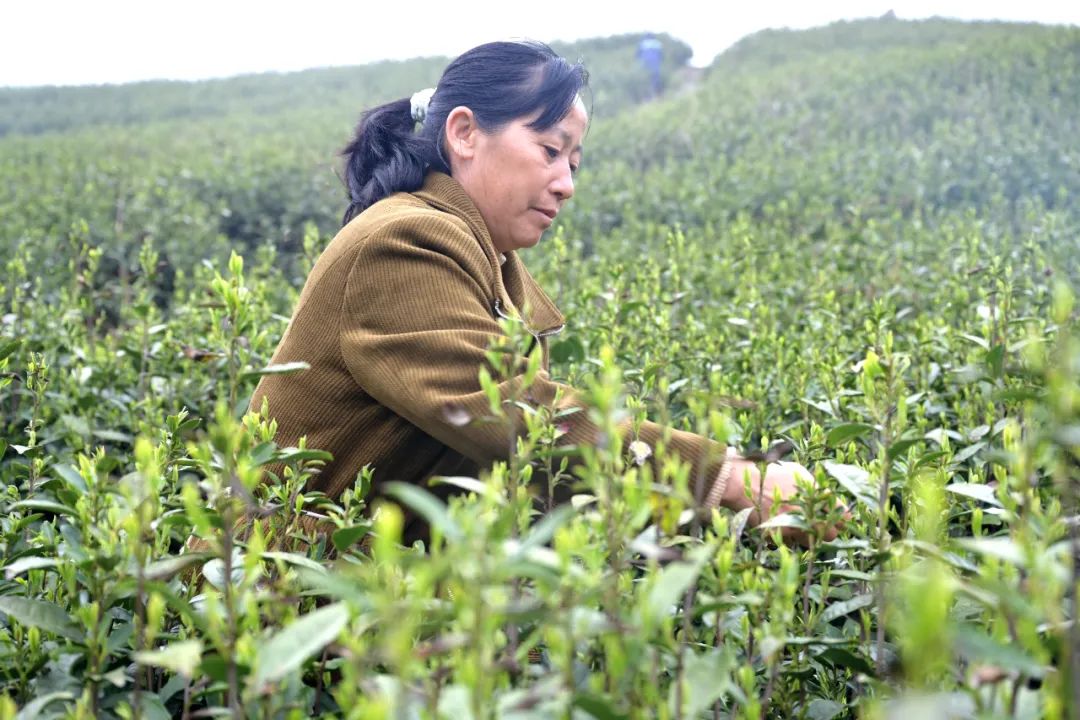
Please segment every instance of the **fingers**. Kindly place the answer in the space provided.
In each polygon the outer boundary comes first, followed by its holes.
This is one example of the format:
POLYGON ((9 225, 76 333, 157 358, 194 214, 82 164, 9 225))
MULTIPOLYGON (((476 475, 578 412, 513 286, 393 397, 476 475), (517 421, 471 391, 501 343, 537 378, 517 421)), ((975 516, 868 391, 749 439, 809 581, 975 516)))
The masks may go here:
MULTIPOLYGON (((800 485, 806 484, 814 485, 815 479, 812 473, 798 462, 778 461, 767 465, 764 479, 759 488, 754 488, 757 494, 755 507, 761 510, 760 517, 755 510, 749 522, 751 528, 779 513, 792 512, 806 512, 806 508, 791 502, 798 494, 800 485), (773 506, 774 494, 779 496, 780 504, 773 506)), ((835 540, 846 525, 853 520, 851 508, 830 490, 818 488, 818 492, 823 494, 823 502, 814 504, 814 517, 805 517, 809 529, 790 527, 780 529, 780 537, 785 544, 809 546, 812 536, 816 535, 825 541, 835 540)))
POLYGON ((825 530, 822 538, 826 541, 831 541, 836 539, 839 535, 840 530, 843 529, 847 522, 853 519, 849 505, 839 498, 833 496, 832 501, 832 510, 828 513, 831 523, 825 530), (839 510, 839 518, 832 520, 837 514, 839 510))
POLYGON ((801 480, 814 483, 814 476, 808 469, 799 463, 791 461, 782 461, 777 464, 790 474, 796 480, 801 480))
POLYGON ((838 503, 842 511, 841 515, 837 523, 832 530, 832 536, 828 539, 832 540, 837 538, 840 530, 846 527, 846 525, 854 519, 850 505, 846 503, 838 503))
MULTIPOLYGON (((827 542, 837 539, 841 531, 853 518, 850 506, 826 490, 825 506, 828 507, 831 500, 831 509, 814 517, 805 517, 808 528, 789 527, 781 529, 781 537, 786 544, 806 547, 810 545, 812 536, 816 534, 823 540, 827 542)), ((805 508, 785 503, 776 508, 776 513, 805 513, 805 508)), ((771 502, 762 502, 765 519, 774 515, 771 502)))

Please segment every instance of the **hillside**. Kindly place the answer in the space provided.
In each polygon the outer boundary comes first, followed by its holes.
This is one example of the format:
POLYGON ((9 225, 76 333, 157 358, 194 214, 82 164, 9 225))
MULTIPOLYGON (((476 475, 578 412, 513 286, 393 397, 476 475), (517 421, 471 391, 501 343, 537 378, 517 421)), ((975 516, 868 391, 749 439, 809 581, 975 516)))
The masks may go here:
MULTIPOLYGON (((634 43, 618 38, 564 48, 593 62, 595 117, 579 194, 562 221, 568 236, 590 249, 613 229, 640 221, 701 227, 783 203, 812 231, 843 211, 864 215, 936 215, 946 211, 993 207, 992 219, 1013 229, 1039 207, 1070 213, 1080 186, 1080 170, 1072 142, 1077 130, 1078 31, 1034 26, 886 21, 844 23, 801 33, 764 33, 747 39, 718 58, 705 83, 694 92, 613 117, 608 109, 633 107, 635 81, 624 58, 634 43)), ((50 258, 75 218, 86 220, 90 240, 129 265, 143 234, 159 237, 168 258, 219 255, 227 245, 252 248, 267 240, 295 253, 306 222, 330 233, 343 205, 335 152, 344 144, 364 97, 398 96, 426 83, 438 60, 176 85, 141 84, 111 88, 30 91, 91 103, 86 113, 59 113, 47 100, 26 116, 78 124, 61 136, 0 138, 0 162, 11 181, 0 192, 1 242, 8 245, 26 238, 50 258), (100 118, 133 125, 124 129, 94 126, 100 118), (174 114, 179 116, 140 125, 139 118, 174 114), (325 98, 325 104, 297 103, 308 96, 325 98)))
MULTIPOLYGON (((402 61, 387 61, 352 67, 327 68, 287 73, 267 73, 195 82, 159 81, 112 85, 75 87, 0 88, 0 137, 11 134, 33 135, 104 126, 137 126, 160 121, 191 121, 243 116, 267 117, 303 108, 333 116, 353 116, 361 108, 395 99, 436 83, 449 58, 429 57, 402 61)), ((595 105, 606 116, 643 99, 648 80, 634 59, 638 36, 616 36, 608 38, 553 44, 554 49, 567 58, 583 61, 596 75, 592 87, 595 105)), ((684 42, 661 35, 667 49, 665 74, 669 75, 687 63, 692 51, 684 42)))
POLYGON ((594 194, 601 214, 613 199, 653 220, 661 216, 693 227, 717 221, 740 211, 760 212, 764 206, 785 203, 791 211, 817 222, 846 208, 865 216, 887 216, 899 211, 906 217, 968 209, 985 210, 997 220, 1020 221, 1027 205, 1071 213, 1080 188, 1080 161, 1075 148, 1079 114, 1080 30, 992 23, 971 24, 943 21, 907 22, 885 20, 844 23, 800 33, 766 32, 747 39, 716 59, 698 93, 618 118, 593 135, 590 160, 599 158, 633 172, 603 172, 605 187, 594 194), (687 193, 709 198, 707 208, 678 202, 687 193))

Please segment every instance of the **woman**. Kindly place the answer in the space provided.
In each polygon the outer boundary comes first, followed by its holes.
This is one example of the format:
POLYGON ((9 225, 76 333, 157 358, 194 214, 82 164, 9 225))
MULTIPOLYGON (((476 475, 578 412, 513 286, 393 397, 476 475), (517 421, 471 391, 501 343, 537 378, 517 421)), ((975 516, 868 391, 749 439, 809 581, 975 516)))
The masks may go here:
MULTIPOLYGON (((372 465, 376 483, 392 479, 421 484, 434 475, 473 475, 508 454, 508 427, 464 421, 487 415, 489 404, 477 377, 491 339, 501 333, 500 316, 524 321, 544 352, 543 368, 528 392, 532 403, 561 408, 574 406, 574 392, 547 375, 547 338, 563 327, 563 316, 526 270, 516 252, 534 246, 572 196, 589 117, 579 94, 588 79, 583 67, 558 57, 545 45, 528 42, 494 42, 468 51, 447 66, 437 88, 366 111, 345 154, 350 203, 342 228, 315 264, 273 362, 307 361, 311 369, 298 374, 264 376, 252 399, 254 409, 265 400, 278 425, 278 443, 288 445, 307 435, 308 446, 330 451, 334 458, 313 481, 314 487, 335 498, 352 485, 362 466, 372 465)), ((795 492, 795 472, 806 472, 792 463, 771 466, 762 485, 755 465, 725 452, 722 446, 691 433, 671 431, 668 447, 693 465, 693 476, 706 478, 700 503, 736 509, 752 505, 742 489, 745 471, 762 487, 766 513, 775 489, 785 499, 795 492)), ((595 441, 596 429, 584 412, 570 414, 560 442, 578 446, 595 441)), ((644 422, 634 439, 652 446, 663 436, 659 425, 644 422)), ((425 529, 411 517, 405 529, 406 540, 421 536, 425 529)), ((504 381, 499 388, 508 394, 517 378, 504 381)))

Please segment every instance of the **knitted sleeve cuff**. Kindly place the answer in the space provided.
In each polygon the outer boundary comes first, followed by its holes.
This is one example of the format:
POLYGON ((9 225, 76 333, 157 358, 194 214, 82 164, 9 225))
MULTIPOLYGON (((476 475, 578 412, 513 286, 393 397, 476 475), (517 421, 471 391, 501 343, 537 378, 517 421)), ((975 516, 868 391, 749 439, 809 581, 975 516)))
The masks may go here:
POLYGON ((704 504, 706 508, 712 508, 720 506, 733 472, 734 466, 733 460, 737 455, 734 447, 728 446, 725 457, 722 463, 715 479, 705 499, 704 504))

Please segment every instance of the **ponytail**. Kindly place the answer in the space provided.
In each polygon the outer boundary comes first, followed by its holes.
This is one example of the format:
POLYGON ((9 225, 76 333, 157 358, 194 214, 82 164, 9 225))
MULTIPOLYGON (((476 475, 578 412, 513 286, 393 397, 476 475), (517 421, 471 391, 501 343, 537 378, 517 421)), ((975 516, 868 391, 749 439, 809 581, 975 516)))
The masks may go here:
POLYGON ((428 163, 424 147, 431 143, 425 138, 413 134, 415 122, 412 118, 410 100, 406 98, 373 108, 363 113, 357 127, 355 137, 341 152, 346 157, 345 176, 350 202, 343 217, 343 226, 371 205, 397 191, 411 192, 421 188, 428 163))

